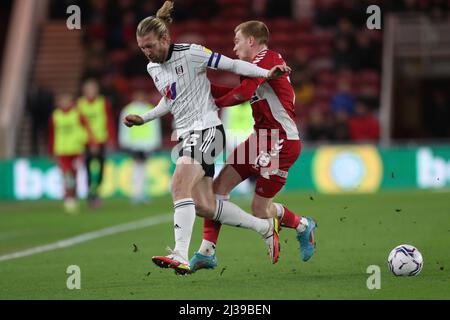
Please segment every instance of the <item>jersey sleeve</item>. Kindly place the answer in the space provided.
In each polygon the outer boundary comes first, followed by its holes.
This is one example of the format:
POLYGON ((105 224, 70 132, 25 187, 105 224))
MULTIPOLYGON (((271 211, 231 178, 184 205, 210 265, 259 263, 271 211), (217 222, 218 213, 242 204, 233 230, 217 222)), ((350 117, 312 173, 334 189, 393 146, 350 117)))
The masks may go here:
POLYGON ((261 68, 254 64, 244 61, 236 59, 231 59, 219 53, 213 52, 205 47, 193 44, 190 48, 191 62, 198 65, 203 69, 208 68, 216 70, 218 69, 232 72, 236 74, 242 75, 255 78, 258 77, 266 78, 269 74, 269 70, 261 68))
POLYGON ((189 52, 190 54, 190 58, 192 63, 196 65, 202 69, 210 68, 214 68, 214 66, 217 60, 218 56, 221 56, 218 54, 213 52, 209 49, 203 46, 195 44, 191 44, 189 52))

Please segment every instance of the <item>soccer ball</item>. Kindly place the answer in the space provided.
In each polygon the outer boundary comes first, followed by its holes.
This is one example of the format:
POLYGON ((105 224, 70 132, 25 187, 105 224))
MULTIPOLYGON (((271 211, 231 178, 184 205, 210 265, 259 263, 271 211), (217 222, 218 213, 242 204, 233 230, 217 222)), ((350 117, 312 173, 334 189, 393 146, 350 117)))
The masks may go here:
POLYGON ((414 276, 420 273, 422 269, 423 265, 423 259, 422 255, 417 248, 411 245, 406 244, 402 244, 394 248, 390 253, 388 257, 388 268, 394 275, 399 276, 414 276))

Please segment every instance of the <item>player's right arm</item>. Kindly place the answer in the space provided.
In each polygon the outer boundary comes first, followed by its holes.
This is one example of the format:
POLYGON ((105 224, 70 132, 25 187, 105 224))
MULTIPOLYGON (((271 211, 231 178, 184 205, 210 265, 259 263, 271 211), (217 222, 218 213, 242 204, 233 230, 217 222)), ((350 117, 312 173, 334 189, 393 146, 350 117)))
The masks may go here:
POLYGON ((142 115, 128 114, 124 119, 124 123, 127 127, 131 127, 135 125, 139 126, 151 121, 157 118, 159 118, 167 114, 170 110, 170 106, 167 102, 164 96, 159 102, 157 106, 149 111, 142 115))
POLYGON ((236 87, 231 89, 230 91, 225 94, 218 97, 214 97, 215 99, 215 104, 220 108, 238 105, 242 103, 251 99, 256 90, 258 86, 262 83, 261 78, 247 78, 242 81, 240 85, 236 87))
POLYGON ((211 93, 214 99, 216 99, 225 95, 234 89, 232 87, 228 87, 211 83, 211 93))

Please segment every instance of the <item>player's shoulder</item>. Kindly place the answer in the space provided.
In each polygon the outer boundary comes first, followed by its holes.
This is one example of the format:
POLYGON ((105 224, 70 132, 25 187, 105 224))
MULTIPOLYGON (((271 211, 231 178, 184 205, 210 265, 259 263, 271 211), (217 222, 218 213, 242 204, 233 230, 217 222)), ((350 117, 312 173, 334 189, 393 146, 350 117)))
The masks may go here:
POLYGON ((184 43, 176 43, 178 44, 173 44, 173 51, 176 52, 181 52, 190 50, 192 44, 184 43))
POLYGON ((202 55, 202 56, 206 54, 206 55, 210 55, 212 52, 213 51, 203 45, 197 44, 191 44, 190 48, 190 52, 194 55, 202 55))

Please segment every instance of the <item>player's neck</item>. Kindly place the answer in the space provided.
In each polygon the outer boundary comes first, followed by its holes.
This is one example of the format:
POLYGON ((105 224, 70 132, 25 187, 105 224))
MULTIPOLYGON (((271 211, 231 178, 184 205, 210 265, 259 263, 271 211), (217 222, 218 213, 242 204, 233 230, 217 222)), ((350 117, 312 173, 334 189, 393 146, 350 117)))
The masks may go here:
POLYGON ((253 55, 253 59, 257 55, 264 50, 266 50, 269 48, 265 45, 258 45, 260 46, 255 46, 252 51, 253 55))

